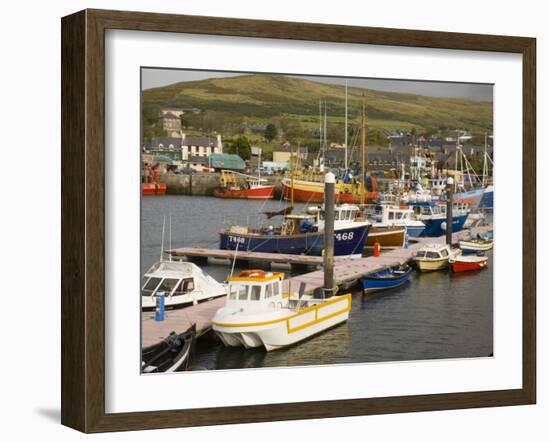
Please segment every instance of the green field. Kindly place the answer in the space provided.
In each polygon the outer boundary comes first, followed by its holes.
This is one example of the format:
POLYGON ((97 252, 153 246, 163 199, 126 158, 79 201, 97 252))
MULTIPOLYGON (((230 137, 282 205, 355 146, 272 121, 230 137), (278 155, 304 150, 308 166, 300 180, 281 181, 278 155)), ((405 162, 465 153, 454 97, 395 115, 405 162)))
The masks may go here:
MULTIPOLYGON (((285 131, 288 125, 298 125, 305 130, 319 127, 319 100, 326 102, 327 126, 332 132, 332 138, 338 138, 338 132, 343 134, 344 120, 344 86, 328 84, 292 77, 272 75, 246 75, 236 77, 218 78, 178 83, 143 91, 144 124, 154 125, 160 109, 166 107, 198 108, 202 111, 201 115, 184 115, 187 132, 218 132, 229 137, 240 132, 244 123, 273 123, 285 131)), ((429 97, 411 94, 386 92, 348 87, 349 126, 357 128, 363 100, 366 107, 368 129, 409 130, 415 128, 418 133, 428 132, 432 133, 455 129, 466 129, 476 133, 492 132, 492 102, 450 98, 429 97)))

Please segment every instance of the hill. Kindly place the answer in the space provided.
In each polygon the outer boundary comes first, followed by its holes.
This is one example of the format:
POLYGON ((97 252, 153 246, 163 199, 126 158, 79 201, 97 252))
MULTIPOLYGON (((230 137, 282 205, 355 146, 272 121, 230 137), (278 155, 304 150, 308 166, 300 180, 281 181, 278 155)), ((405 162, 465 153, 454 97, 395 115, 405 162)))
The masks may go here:
MULTIPOLYGON (((328 120, 340 124, 344 121, 344 86, 329 84, 299 78, 277 75, 252 74, 234 77, 219 78, 177 83, 162 87, 144 90, 142 96, 145 121, 154 122, 160 108, 168 106, 187 108, 194 107, 206 111, 230 115, 237 121, 263 123, 282 117, 299 122, 306 127, 316 127, 319 123, 319 100, 326 101, 328 120)), ((477 132, 492 131, 492 102, 450 98, 430 97, 412 94, 386 92, 354 87, 348 87, 348 113, 351 124, 358 119, 364 96, 366 107, 368 128, 399 129, 409 129, 415 126, 418 130, 449 129, 462 128, 477 132)))

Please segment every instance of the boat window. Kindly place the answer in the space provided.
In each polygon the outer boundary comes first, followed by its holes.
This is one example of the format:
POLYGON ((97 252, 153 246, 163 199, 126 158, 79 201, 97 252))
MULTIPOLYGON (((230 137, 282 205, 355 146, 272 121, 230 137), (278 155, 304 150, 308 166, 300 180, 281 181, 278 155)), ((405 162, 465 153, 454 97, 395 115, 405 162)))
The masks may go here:
POLYGON ((319 211, 319 218, 320 220, 324 220, 325 219, 325 215, 324 211, 320 210, 322 211, 319 211))
POLYGON ((246 286, 244 286, 239 288, 238 297, 239 300, 247 300, 248 296, 248 287, 246 286))
POLYGON ((231 300, 235 300, 237 297, 237 293, 238 289, 236 287, 232 286, 230 286, 229 291, 229 299, 231 300))
POLYGON ((275 283, 273 286, 273 296, 275 296, 275 297, 280 295, 280 287, 279 283, 275 283))
POLYGON ((388 217, 389 220, 393 220, 394 218, 394 212, 389 212, 388 217))
POLYGON ((250 300, 255 301, 260 300, 261 291, 262 287, 258 285, 256 285, 251 287, 251 293, 250 300))
POLYGON ((173 278, 164 278, 157 290, 157 292, 162 291, 166 292, 166 294, 167 294, 171 293, 179 281, 179 279, 173 278))
POLYGON ((437 252, 433 252, 429 251, 425 253, 427 258, 435 259, 440 258, 439 254, 437 252))
POLYGON ((442 258, 443 257, 447 257, 448 255, 448 251, 445 249, 441 251, 442 258))
POLYGON ((190 292, 194 290, 194 283, 193 278, 186 278, 181 281, 176 289, 174 293, 174 295, 183 294, 190 292))
POLYGON ((398 220, 402 219, 402 215, 404 215, 400 212, 397 212, 396 215, 396 219, 398 220))
POLYGON ((264 296, 266 299, 271 297, 273 293, 273 288, 274 284, 270 284, 266 286, 265 296, 264 296))
POLYGON ((153 292, 160 282, 162 278, 153 277, 148 280, 143 289, 144 295, 145 293, 149 294, 153 293, 153 292))
POLYGON ((337 222, 340 218, 340 213, 341 212, 337 211, 335 213, 335 219, 337 222))
POLYGON ((420 258, 424 258, 426 254, 426 252, 424 251, 418 251, 416 255, 416 257, 420 258))

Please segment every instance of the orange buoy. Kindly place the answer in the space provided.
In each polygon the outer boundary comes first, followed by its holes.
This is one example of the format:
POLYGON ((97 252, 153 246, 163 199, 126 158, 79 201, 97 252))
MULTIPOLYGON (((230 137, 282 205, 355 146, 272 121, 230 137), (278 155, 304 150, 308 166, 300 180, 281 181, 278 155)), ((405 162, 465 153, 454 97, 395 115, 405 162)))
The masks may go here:
POLYGON ((379 257, 381 253, 380 250, 380 244, 381 243, 378 242, 374 243, 374 257, 379 257))
POLYGON ((258 269, 255 269, 251 270, 244 270, 239 273, 239 277, 254 277, 265 278, 266 276, 265 272, 262 270, 258 269))

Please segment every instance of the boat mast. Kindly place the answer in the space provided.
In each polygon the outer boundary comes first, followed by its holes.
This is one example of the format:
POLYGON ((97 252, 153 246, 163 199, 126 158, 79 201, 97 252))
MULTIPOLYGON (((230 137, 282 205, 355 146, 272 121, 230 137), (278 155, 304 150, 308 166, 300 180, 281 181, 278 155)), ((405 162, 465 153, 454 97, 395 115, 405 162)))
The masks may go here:
POLYGON ((290 158, 291 164, 291 188, 290 197, 291 209, 295 208, 294 207, 294 164, 293 153, 294 149, 291 145, 291 154, 290 158))
POLYGON ((345 173, 347 172, 348 166, 348 84, 346 79, 345 88, 345 135, 344 146, 345 150, 344 169, 345 173))
POLYGON ((324 135, 323 152, 322 159, 323 169, 324 171, 325 162, 325 158, 327 146, 327 114, 326 105, 326 101, 325 99, 324 106, 324 135))
POLYGON ((360 198, 360 202, 362 206, 364 203, 365 179, 365 102, 363 97, 363 104, 361 116, 361 181, 360 198))
MULTIPOLYGON (((454 193, 456 193, 457 186, 458 182, 458 175, 456 172, 458 172, 458 130, 457 128, 456 135, 456 140, 455 157, 455 177, 454 181, 455 189, 454 193)), ((460 178, 462 181, 462 176, 460 178)))
POLYGON ((323 133, 322 120, 323 122, 322 115, 322 102, 323 101, 319 100, 319 155, 321 154, 323 145, 323 133))
POLYGON ((167 216, 163 215, 163 223, 161 240, 160 259, 161 262, 163 259, 164 245, 165 229, 165 225, 166 217, 167 216))
POLYGON ((487 162, 487 132, 485 132, 484 137, 484 158, 483 167, 482 186, 485 187, 486 185, 486 181, 488 173, 487 162))
MULTIPOLYGON (((262 150, 260 147, 259 151, 257 167, 258 169, 258 180, 259 181, 260 181, 261 177, 260 166, 261 168, 261 160, 262 150)), ((259 182, 258 182, 258 184, 260 184, 259 182)))
MULTIPOLYGON (((169 250, 172 250, 172 235, 171 218, 171 212, 169 215, 169 250)), ((169 257, 169 261, 172 261, 172 255, 170 252, 169 257)))

